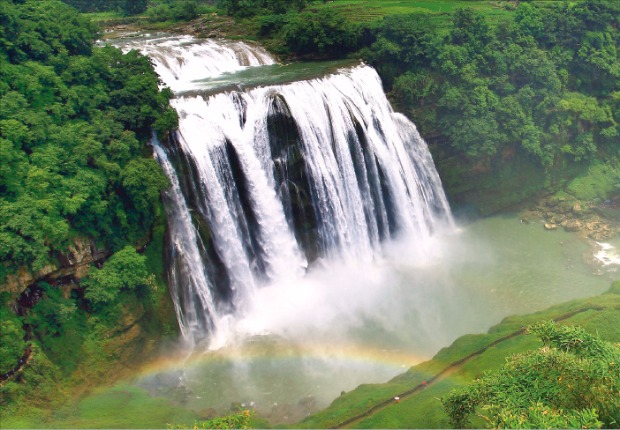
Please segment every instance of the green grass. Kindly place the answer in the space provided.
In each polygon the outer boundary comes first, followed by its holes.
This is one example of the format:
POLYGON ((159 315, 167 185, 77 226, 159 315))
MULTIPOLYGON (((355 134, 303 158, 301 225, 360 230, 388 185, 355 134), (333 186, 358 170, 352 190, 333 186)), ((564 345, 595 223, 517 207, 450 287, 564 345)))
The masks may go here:
POLYGON ((451 0, 409 0, 401 1, 379 0, 336 0, 327 3, 315 2, 309 9, 335 9, 360 22, 370 22, 381 19, 385 16, 401 14, 422 13, 443 14, 449 19, 449 15, 456 9, 469 7, 483 13, 493 22, 497 22, 509 19, 512 11, 511 2, 505 1, 451 0))
POLYGON ((180 408, 164 398, 152 397, 144 390, 134 387, 120 385, 111 389, 103 390, 91 395, 76 403, 58 410, 50 417, 43 414, 35 414, 15 420, 3 421, 2 427, 24 428, 28 427, 33 428, 165 428, 168 423, 191 423, 198 418, 193 412, 180 408))
POLYGON ((86 17, 96 24, 102 27, 109 26, 130 24, 136 22, 141 19, 140 16, 125 16, 118 12, 109 11, 107 12, 85 13, 81 14, 86 17))
MULTIPOLYGON (((338 398, 326 409, 302 421, 296 427, 327 428, 365 411, 373 405, 390 398, 429 379, 447 367, 449 363, 457 361, 501 338, 539 321, 556 320, 572 312, 581 311, 560 322, 564 324, 578 325, 608 341, 620 342, 620 289, 615 283, 608 293, 599 296, 567 302, 533 314, 509 317, 483 335, 469 335, 459 338, 450 346, 441 350, 432 360, 419 364, 385 384, 364 385, 338 398)), ((489 371, 499 369, 510 355, 537 348, 542 344, 537 338, 524 334, 519 334, 490 347, 429 388, 395 403, 352 425, 356 428, 449 428, 449 422, 439 399, 445 396, 455 387, 469 383, 489 371)), ((484 423, 473 421, 473 426, 482 427, 484 423)))
POLYGON ((336 425, 351 416, 362 411, 370 408, 384 400, 390 398, 407 389, 405 385, 393 383, 387 383, 385 384, 363 384, 350 393, 343 394, 331 403, 330 407, 304 420, 294 427, 301 428, 325 428, 336 425))

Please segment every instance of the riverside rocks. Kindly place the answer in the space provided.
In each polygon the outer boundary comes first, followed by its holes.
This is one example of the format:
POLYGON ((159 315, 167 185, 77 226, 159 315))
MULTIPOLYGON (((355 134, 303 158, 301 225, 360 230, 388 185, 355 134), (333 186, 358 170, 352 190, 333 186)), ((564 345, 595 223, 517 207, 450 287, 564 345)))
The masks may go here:
POLYGON ((603 202, 588 202, 578 201, 573 198, 565 196, 552 196, 541 199, 531 208, 522 211, 521 218, 524 222, 543 221, 545 230, 553 230, 560 226, 566 231, 573 232, 585 237, 598 241, 603 241, 611 239, 620 232, 620 223, 615 219, 602 216, 599 206, 620 212, 620 197, 614 201, 610 200, 603 202))

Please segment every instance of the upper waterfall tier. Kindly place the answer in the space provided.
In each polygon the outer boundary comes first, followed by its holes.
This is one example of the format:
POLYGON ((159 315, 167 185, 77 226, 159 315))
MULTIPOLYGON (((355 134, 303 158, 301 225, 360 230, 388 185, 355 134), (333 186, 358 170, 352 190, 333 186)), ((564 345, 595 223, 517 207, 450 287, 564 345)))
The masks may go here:
POLYGON ((261 47, 238 41, 203 39, 198 39, 191 36, 166 36, 154 38, 148 37, 127 39, 114 43, 125 51, 135 49, 148 56, 152 59, 156 71, 164 84, 177 93, 201 88, 200 82, 227 73, 236 72, 250 67, 275 64, 277 60, 261 47))

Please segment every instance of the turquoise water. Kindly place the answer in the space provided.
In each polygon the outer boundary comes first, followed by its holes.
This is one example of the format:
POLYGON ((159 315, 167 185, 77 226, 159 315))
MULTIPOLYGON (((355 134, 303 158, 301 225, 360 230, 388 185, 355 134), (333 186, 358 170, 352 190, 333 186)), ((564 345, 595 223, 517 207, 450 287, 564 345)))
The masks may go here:
POLYGON ((460 286, 456 295, 462 298, 464 324, 472 331, 485 331, 488 327, 508 315, 534 312, 564 301, 598 294, 606 291, 613 280, 620 279, 620 274, 610 270, 601 270, 601 266, 590 264, 596 250, 595 242, 582 239, 576 235, 559 230, 546 231, 541 221, 524 225, 516 215, 504 215, 477 221, 467 226, 462 232, 464 248, 460 249, 472 256, 462 259, 451 268, 460 286))

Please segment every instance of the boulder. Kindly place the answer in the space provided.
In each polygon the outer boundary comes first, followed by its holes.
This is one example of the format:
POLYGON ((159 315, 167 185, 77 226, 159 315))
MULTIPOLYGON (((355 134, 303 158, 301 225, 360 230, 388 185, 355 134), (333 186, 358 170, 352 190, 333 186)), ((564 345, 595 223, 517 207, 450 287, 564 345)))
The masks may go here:
POLYGON ((565 231, 572 232, 577 232, 581 230, 582 228, 582 223, 578 220, 566 220, 561 224, 565 231))

